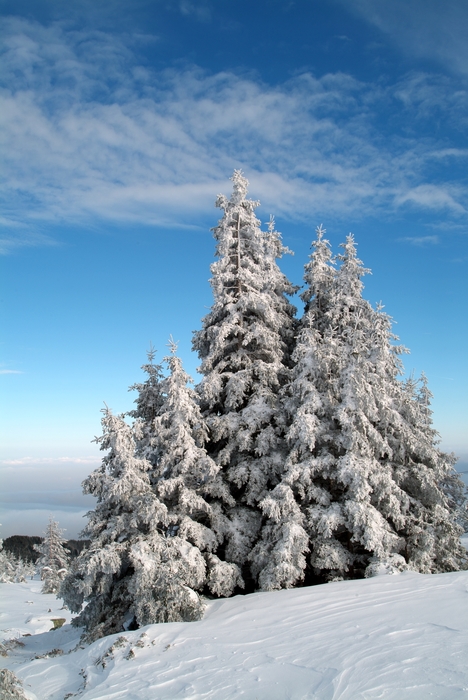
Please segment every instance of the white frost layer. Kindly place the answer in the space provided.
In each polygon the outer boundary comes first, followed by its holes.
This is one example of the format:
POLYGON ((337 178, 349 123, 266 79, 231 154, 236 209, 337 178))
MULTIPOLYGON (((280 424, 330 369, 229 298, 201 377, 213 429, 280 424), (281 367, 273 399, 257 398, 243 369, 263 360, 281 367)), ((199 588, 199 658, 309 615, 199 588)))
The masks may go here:
MULTIPOLYGON (((187 700, 204 699, 229 700, 241 697, 250 700, 354 700, 359 699, 414 700, 467 698, 468 691, 468 572, 424 576, 409 571, 405 574, 268 593, 261 593, 210 602, 205 618, 199 622, 152 625, 123 635, 120 646, 110 649, 120 635, 110 636, 85 648, 67 653, 77 642, 77 632, 68 625, 59 630, 21 638, 26 646, 13 648, 3 662, 21 678, 30 700, 62 700, 69 692, 84 700, 187 700), (65 653, 47 658, 33 658, 53 649, 63 649, 65 653)), ((26 620, 25 613, 44 607, 53 596, 41 596, 37 582, 1 586, 1 628, 41 631, 36 622, 26 620)))

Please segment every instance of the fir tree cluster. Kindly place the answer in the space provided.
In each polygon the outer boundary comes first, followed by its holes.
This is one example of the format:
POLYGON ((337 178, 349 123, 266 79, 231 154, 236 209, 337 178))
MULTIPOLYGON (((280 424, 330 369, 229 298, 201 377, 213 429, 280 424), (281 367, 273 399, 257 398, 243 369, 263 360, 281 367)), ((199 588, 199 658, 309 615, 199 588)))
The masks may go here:
POLYGON ((146 381, 130 388, 137 390, 136 409, 118 417, 106 408, 102 419, 103 435, 97 439, 106 454, 100 467, 84 481, 84 492, 98 498, 83 534, 91 545, 75 560, 60 592, 76 616, 75 624, 84 626, 89 639, 155 622, 200 619, 206 596, 228 596, 242 591, 271 590, 411 569, 423 573, 454 571, 466 566, 466 552, 460 544, 460 522, 465 506, 464 488, 454 469, 455 458, 440 451, 431 419, 430 394, 426 379, 402 381, 401 355, 406 349, 396 345, 389 316, 362 298, 362 278, 366 273, 350 234, 335 260, 320 226, 305 270, 304 313, 300 320, 288 298, 297 292, 276 263, 286 251, 272 219, 264 232, 255 214, 258 202, 247 199, 247 181, 240 171, 234 171, 232 197, 219 196, 216 204, 224 213, 215 230, 216 260, 211 267, 214 302, 192 342, 201 360, 202 380, 194 390, 171 341, 166 376, 151 349, 145 369, 146 381))
POLYGON ((17 557, 3 547, 3 540, 0 539, 0 583, 21 583, 26 581, 27 577, 33 577, 35 573, 35 566, 31 562, 20 557, 17 557))

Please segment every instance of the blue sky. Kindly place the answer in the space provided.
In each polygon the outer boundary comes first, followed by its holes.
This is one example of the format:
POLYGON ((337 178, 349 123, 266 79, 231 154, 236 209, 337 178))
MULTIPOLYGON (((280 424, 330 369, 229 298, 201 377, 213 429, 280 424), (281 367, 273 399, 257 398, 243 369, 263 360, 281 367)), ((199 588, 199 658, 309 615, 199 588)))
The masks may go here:
POLYGON ((163 358, 170 333, 176 338, 187 370, 196 377, 197 358, 190 353, 191 335, 212 302, 208 279, 214 248, 210 230, 220 216, 213 203, 219 191, 229 195, 232 170, 241 167, 250 181, 250 195, 263 203, 258 212, 264 223, 273 213, 285 242, 296 254, 281 263, 293 282, 300 283, 316 225, 323 223, 335 252, 350 230, 355 234, 361 259, 374 273, 365 279, 365 295, 372 303, 382 301, 410 355, 405 358, 407 373, 426 371, 433 394, 434 421, 445 449, 458 452, 463 470, 468 468, 467 286, 468 240, 468 42, 468 5, 462 0, 258 0, 151 0, 122 1, 4 0, 0 1, 2 56, 0 99, 2 168, 0 234, 2 277, 2 331, 0 369, 3 403, 0 473, 4 504, 1 535, 42 533, 51 512, 73 538, 84 524, 83 514, 93 503, 81 495, 80 481, 99 464, 100 454, 91 439, 100 432, 100 411, 104 401, 116 412, 131 409, 133 398, 127 387, 142 377, 140 369, 151 341, 163 358))

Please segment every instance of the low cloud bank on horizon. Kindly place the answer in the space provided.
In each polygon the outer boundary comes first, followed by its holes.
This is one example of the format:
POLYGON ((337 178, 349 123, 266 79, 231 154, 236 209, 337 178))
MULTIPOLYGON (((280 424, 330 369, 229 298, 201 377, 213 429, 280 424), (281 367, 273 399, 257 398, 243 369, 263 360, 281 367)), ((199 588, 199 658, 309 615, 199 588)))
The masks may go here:
POLYGON ((0 502, 1 518, 0 538, 4 539, 14 534, 41 535, 46 525, 51 514, 67 532, 66 538, 76 538, 86 524, 85 514, 95 506, 94 497, 83 495, 81 482, 100 464, 100 457, 86 456, 85 457, 25 458, 0 460, 0 479, 2 486, 2 493, 0 502))
POLYGON ((64 534, 64 539, 78 539, 87 522, 86 514, 93 506, 76 508, 60 506, 56 504, 49 504, 45 507, 8 509, 3 512, 0 533, 0 538, 4 539, 14 535, 43 536, 50 517, 57 521, 64 534))
POLYGON ((447 141, 425 132, 435 109, 452 128, 467 121, 468 92, 456 89, 447 77, 412 72, 394 84, 367 84, 341 72, 317 77, 307 72, 275 86, 227 72, 209 74, 196 67, 158 72, 139 65, 135 55, 119 36, 96 32, 66 31, 58 22, 47 27, 25 19, 7 18, 2 30, 4 72, 0 108, 5 168, 2 248, 5 253, 19 245, 54 244, 49 228, 55 224, 95 226, 104 221, 166 226, 198 226, 212 208, 213 192, 226 189, 226 175, 236 167, 247 167, 253 193, 261 198, 265 211, 299 220, 329 212, 339 218, 356 218, 380 212, 425 211, 458 223, 467 221, 468 189, 466 178, 451 180, 450 167, 461 168, 468 156, 467 148, 447 148, 447 141), (392 120, 392 133, 387 133, 387 121, 392 120))

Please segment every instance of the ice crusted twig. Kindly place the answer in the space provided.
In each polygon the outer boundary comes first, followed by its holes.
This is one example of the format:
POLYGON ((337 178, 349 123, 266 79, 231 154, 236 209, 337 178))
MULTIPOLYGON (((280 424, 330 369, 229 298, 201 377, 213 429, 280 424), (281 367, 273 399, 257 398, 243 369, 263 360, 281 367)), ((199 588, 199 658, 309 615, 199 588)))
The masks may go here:
POLYGON ((3 700, 27 700, 27 699, 23 691, 23 685, 20 679, 11 671, 7 669, 2 669, 0 672, 0 698, 3 700))

